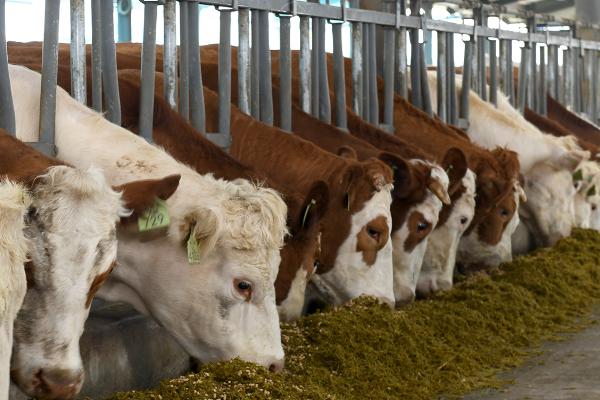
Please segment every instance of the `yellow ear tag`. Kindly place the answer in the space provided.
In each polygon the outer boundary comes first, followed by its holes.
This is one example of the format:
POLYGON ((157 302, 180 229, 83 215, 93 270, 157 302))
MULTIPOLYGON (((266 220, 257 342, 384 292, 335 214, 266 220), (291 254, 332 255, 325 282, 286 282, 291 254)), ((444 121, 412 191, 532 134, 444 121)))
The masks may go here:
POLYGON ((154 203, 153 206, 146 210, 138 219, 138 224, 139 232, 143 232, 157 229, 161 228, 168 227, 170 223, 170 217, 169 219, 168 209, 165 201, 157 198, 154 203))
POLYGON ((194 225, 190 232, 190 234, 187 243, 187 248, 188 262, 191 264, 195 264, 199 263, 201 258, 200 256, 200 252, 197 241, 194 234, 194 225))

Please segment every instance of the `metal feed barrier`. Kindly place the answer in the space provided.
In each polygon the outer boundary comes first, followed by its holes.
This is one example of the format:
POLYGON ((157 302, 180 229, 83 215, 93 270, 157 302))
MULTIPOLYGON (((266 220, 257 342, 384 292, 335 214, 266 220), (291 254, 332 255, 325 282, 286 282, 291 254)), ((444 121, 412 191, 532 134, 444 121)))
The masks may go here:
MULTIPOLYGON (((538 29, 541 22, 554 21, 551 17, 471 1, 444 0, 471 11, 473 26, 432 19, 420 14, 421 0, 410 1, 411 15, 407 15, 405 0, 385 0, 380 11, 366 10, 347 6, 345 0, 338 6, 303 1, 273 0, 139 0, 145 5, 141 71, 143 81, 140 106, 140 134, 151 142, 152 132, 156 46, 157 8, 164 7, 164 98, 199 130, 205 132, 206 123, 199 49, 199 4, 214 5, 220 11, 220 37, 218 59, 219 133, 207 133, 207 137, 226 149, 230 143, 231 87, 231 19, 234 12, 238 14, 238 108, 269 125, 274 123, 269 36, 269 14, 276 14, 280 23, 280 127, 288 132, 292 125, 292 64, 290 36, 292 18, 299 18, 300 51, 299 64, 299 100, 303 110, 331 124, 334 106, 336 127, 347 128, 346 98, 351 95, 352 110, 366 120, 387 130, 393 129, 393 111, 394 93, 410 98, 413 104, 445 122, 466 128, 469 114, 468 90, 464 90, 457 96, 455 85, 454 45, 455 35, 461 34, 465 45, 463 76, 463 88, 472 88, 484 99, 495 104, 497 89, 501 89, 522 112, 527 105, 543 115, 548 93, 577 112, 585 112, 595 122, 599 120, 598 87, 598 57, 600 42, 575 39, 572 32, 580 26, 573 21, 562 21, 571 28, 567 36, 538 29), (433 110, 427 81, 426 48, 432 44, 419 40, 434 31, 437 36, 437 110, 433 110), (489 28, 488 17, 517 16, 527 21, 528 33, 489 28), (344 59, 342 51, 343 23, 351 24, 351 93, 346 93, 344 59), (522 42, 517 94, 513 77, 513 44, 522 42), (334 77, 327 76, 326 29, 331 28, 334 77), (407 33, 411 44, 409 81, 407 55, 407 33), (383 95, 379 97, 378 76, 383 79, 383 95), (334 99, 329 96, 329 79, 333 79, 334 99), (179 27, 181 45, 177 53, 176 34, 179 27), (562 70, 558 67, 560 51, 564 60, 562 70), (377 54, 383 55, 381 65, 377 63, 377 54), (377 31, 383 38, 378 48, 377 31), (175 11, 179 2, 179 22, 175 11)), ((105 112, 110 121, 117 123, 121 121, 114 37, 112 0, 92 0, 92 108, 105 112)), ((54 139, 58 46, 59 0, 46 0, 40 123, 40 142, 33 145, 48 154, 55 154, 54 139)), ((83 103, 86 99, 86 76, 84 0, 70 0, 71 16, 71 72, 73 97, 83 103)), ((14 133, 15 119, 7 68, 4 0, 0 1, 0 126, 14 133)))

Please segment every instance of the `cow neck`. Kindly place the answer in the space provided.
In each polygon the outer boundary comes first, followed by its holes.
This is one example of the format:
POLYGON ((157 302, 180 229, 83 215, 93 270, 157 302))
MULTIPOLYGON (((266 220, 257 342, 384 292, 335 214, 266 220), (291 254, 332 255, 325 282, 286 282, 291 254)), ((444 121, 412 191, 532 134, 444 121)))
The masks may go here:
POLYGON ((600 131, 596 126, 581 118, 563 106, 557 101, 549 95, 547 97, 547 114, 550 119, 560 124, 567 129, 573 134, 579 138, 592 143, 597 146, 600 146, 600 131))

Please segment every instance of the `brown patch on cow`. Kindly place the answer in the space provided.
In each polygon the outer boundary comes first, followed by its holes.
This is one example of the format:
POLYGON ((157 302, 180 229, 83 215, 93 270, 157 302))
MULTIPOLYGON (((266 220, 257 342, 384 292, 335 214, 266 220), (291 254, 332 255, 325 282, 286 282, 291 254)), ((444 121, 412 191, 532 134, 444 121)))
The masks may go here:
POLYGON ((389 231, 386 217, 380 216, 371 221, 358 232, 357 237, 357 242, 356 251, 361 252, 363 260, 368 266, 372 266, 376 261, 378 252, 385 246, 389 238, 389 231))
POLYGON ((117 265, 116 259, 107 271, 97 276, 92 283, 88 292, 85 305, 86 308, 89 308, 94 297, 97 292, 109 276, 112 271, 117 265))
POLYGON ((576 137, 592 144, 596 146, 600 146, 600 131, 596 126, 581 118, 566 108, 548 94, 547 99, 547 117, 558 123, 576 137))
POLYGON ((27 287, 28 289, 34 287, 35 285, 35 281, 34 277, 35 273, 35 266, 31 260, 28 260, 24 265, 24 269, 26 277, 27 287))
POLYGON ((517 210, 517 204, 514 196, 514 192, 510 192, 505 195, 493 206, 485 219, 478 226, 477 230, 479 237, 483 242, 491 245, 495 245, 500 242, 504 230, 514 215, 517 210))
POLYGON ((466 187, 462 184, 453 187, 453 191, 449 193, 451 200, 451 204, 443 206, 440 212, 438 221, 437 226, 443 226, 447 221, 453 210, 456 203, 460 198, 466 191, 466 187))
POLYGON ((413 211, 408 218, 408 222, 409 234, 406 240, 404 245, 405 251, 410 253, 420 243, 428 236, 432 229, 431 223, 425 218, 423 214, 417 211, 413 211))

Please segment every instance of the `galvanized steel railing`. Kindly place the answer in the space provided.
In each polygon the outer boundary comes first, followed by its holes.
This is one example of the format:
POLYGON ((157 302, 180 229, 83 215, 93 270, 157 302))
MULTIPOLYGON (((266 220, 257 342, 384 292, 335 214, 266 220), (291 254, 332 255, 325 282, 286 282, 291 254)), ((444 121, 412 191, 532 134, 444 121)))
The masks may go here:
MULTIPOLYGON (((289 131, 292 125, 292 73, 290 35, 291 17, 300 18, 299 98, 302 109, 327 122, 332 122, 332 105, 335 111, 335 126, 347 128, 346 99, 351 96, 351 109, 366 120, 387 130, 393 129, 393 105, 394 93, 411 98, 413 103, 431 115, 435 112, 442 121, 465 127, 469 111, 467 89, 457 96, 455 84, 454 41, 456 33, 462 35, 465 45, 463 76, 463 87, 475 89, 482 98, 496 104, 496 89, 500 88, 521 111, 526 105, 544 114, 546 92, 579 112, 586 112, 594 121, 598 121, 598 55, 600 43, 536 30, 536 15, 526 14, 529 32, 518 32, 488 28, 487 17, 519 11, 457 0, 449 2, 473 8, 474 26, 430 19, 420 14, 420 0, 411 1, 411 16, 406 15, 405 0, 384 0, 382 10, 374 11, 347 7, 344 0, 339 7, 315 2, 280 0, 140 0, 144 5, 144 36, 141 67, 143 80, 139 123, 141 135, 151 142, 152 132, 156 43, 157 6, 164 8, 164 95, 169 104, 201 131, 205 132, 206 121, 200 64, 199 39, 199 4, 214 5, 220 11, 220 35, 218 64, 219 114, 218 133, 206 133, 209 138, 224 148, 230 145, 231 85, 231 18, 233 11, 238 13, 238 105, 241 110, 268 124, 274 123, 269 40, 269 13, 278 15, 280 26, 280 127, 289 131), (420 32, 437 31, 437 110, 432 110, 425 59, 425 48, 431 44, 419 41, 420 32), (352 83, 351 93, 346 93, 344 61, 342 50, 342 23, 351 23, 352 83), (522 42, 517 94, 514 86, 512 46, 513 41, 522 42), (334 76, 328 76, 325 35, 327 26, 331 26, 334 76), (410 86, 407 62, 407 32, 411 43, 411 65, 410 86), (377 48, 376 29, 382 29, 382 47, 377 48), (383 96, 378 96, 378 75, 384 82, 383 96), (559 67, 559 54, 562 50, 565 57, 562 72, 559 67), (334 99, 329 96, 329 79, 333 79, 334 99), (383 52, 381 71, 376 61, 378 52, 383 52), (176 36, 179 27, 181 44, 177 55, 176 36), (180 10, 179 26, 176 16, 176 2, 180 10)), ((114 44, 112 1, 92 0, 92 106, 99 111, 105 110, 109 120, 120 124, 120 106, 114 44)), ((59 0, 46 0, 46 8, 39 148, 53 154, 57 52, 59 0)), ((86 96, 83 0, 71 0, 71 53, 72 95, 84 103, 86 96)), ((6 39, 2 25, 0 31, 0 108, 0 125, 14 133, 14 114, 6 66, 6 39)), ((0 22, 4 24, 4 1, 0 0, 0 22)))

